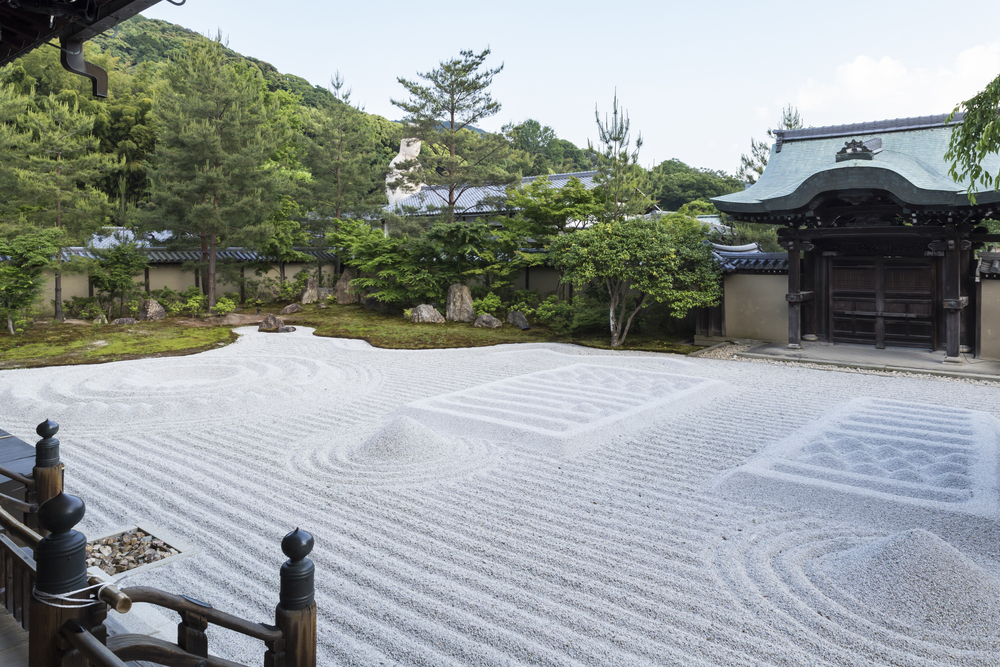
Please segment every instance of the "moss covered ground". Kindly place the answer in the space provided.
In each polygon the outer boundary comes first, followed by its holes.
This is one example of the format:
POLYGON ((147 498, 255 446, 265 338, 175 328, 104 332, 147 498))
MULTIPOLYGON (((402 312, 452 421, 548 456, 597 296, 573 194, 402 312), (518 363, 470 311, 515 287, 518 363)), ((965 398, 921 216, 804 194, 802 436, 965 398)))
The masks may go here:
MULTIPOLYGON (((561 336, 545 326, 534 326, 527 332, 506 324, 502 329, 476 328, 467 323, 448 322, 441 324, 413 324, 399 315, 391 315, 368 310, 361 306, 332 305, 324 309, 308 305, 302 312, 282 317, 288 324, 314 327, 318 336, 361 339, 377 347, 395 349, 431 349, 486 346, 511 343, 548 342, 571 343, 610 350, 610 336, 601 334, 587 334, 575 336, 561 336)), ((621 349, 687 354, 701 348, 679 344, 680 336, 630 335, 621 349)))
POLYGON ((100 363, 149 357, 187 355, 228 344, 237 338, 230 326, 191 327, 169 319, 158 322, 143 322, 136 325, 84 325, 51 323, 35 324, 22 334, 15 336, 0 334, 0 369, 7 368, 51 366, 100 363))
MULTIPOLYGON (((225 345, 237 339, 232 326, 209 326, 190 320, 169 318, 163 321, 121 326, 36 323, 22 334, 14 336, 0 334, 0 369, 99 363, 151 357, 187 355, 225 345)), ((332 305, 326 308, 309 305, 300 313, 282 317, 288 324, 315 327, 317 336, 362 339, 376 347, 392 349, 434 349, 487 346, 511 343, 548 342, 571 343, 611 350, 608 335, 561 336, 544 326, 536 326, 526 332, 506 324, 502 329, 476 328, 467 323, 413 324, 398 315, 384 314, 357 306, 332 305)), ((622 349, 685 354, 701 348, 679 344, 677 336, 630 335, 622 349)), ((283 303, 264 308, 263 312, 279 312, 283 303)))

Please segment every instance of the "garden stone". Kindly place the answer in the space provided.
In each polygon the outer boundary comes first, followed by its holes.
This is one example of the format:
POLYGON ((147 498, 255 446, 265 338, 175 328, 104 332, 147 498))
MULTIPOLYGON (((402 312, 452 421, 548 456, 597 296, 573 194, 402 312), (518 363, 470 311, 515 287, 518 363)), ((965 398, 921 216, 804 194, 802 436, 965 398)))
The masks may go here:
POLYGON ((325 303, 321 302, 317 304, 317 308, 324 309, 328 308, 327 307, 327 305, 325 303))
POLYGON ((265 331, 272 332, 277 330, 284 325, 284 322, 273 314, 268 313, 259 326, 259 331, 265 331))
POLYGON ((297 327, 287 325, 279 327, 276 331, 278 333, 290 333, 295 331, 297 327))
POLYGON ((497 318, 487 313, 484 313, 475 320, 474 327, 481 328, 499 328, 503 326, 503 322, 497 318))
POLYGON ((101 325, 109 323, 106 317, 105 317, 102 312, 98 317, 93 320, 93 324, 101 325))
POLYGON ((332 288, 326 287, 327 288, 320 287, 317 291, 317 297, 319 301, 323 301, 329 298, 333 292, 332 288))
POLYGON ((134 318, 119 318, 112 321, 112 324, 117 325, 131 325, 138 324, 138 320, 134 318))
POLYGON ((345 268, 334 288, 337 303, 343 305, 358 303, 360 298, 353 287, 352 282, 356 277, 355 272, 350 268, 345 268))
POLYGON ((507 316, 507 321, 511 324, 518 327, 523 330, 531 329, 528 323, 526 318, 522 312, 518 311, 510 311, 507 316))
POLYGON ((146 299, 143 303, 137 315, 138 320, 156 321, 165 319, 166 313, 162 305, 157 301, 153 299, 146 299))
POLYGON ((410 321, 416 323, 444 323, 445 319, 434 307, 428 304, 421 304, 411 310, 410 321))
POLYGON ((303 309, 301 305, 292 303, 281 310, 279 314, 290 314, 302 311, 303 309))
POLYGON ((309 278, 306 282, 306 286, 301 296, 301 304, 306 305, 314 303, 318 300, 318 284, 315 278, 309 278))
POLYGON ((472 322, 476 319, 473 307, 473 302, 471 292, 467 286, 459 284, 454 284, 449 287, 446 306, 446 319, 459 322, 472 322))

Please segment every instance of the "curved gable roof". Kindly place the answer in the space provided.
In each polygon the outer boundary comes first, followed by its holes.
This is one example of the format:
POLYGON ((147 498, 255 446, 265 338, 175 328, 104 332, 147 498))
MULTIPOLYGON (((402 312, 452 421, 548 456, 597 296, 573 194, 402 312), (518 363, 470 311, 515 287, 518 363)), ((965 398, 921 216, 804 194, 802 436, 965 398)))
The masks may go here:
MULTIPOLYGON (((753 186, 741 192, 717 197, 712 200, 720 210, 734 214, 772 214, 800 209, 821 193, 857 189, 875 189, 888 191, 904 202, 917 206, 949 208, 968 205, 967 184, 951 180, 944 157, 954 124, 961 122, 961 116, 946 126, 947 115, 907 119, 779 132, 763 174, 753 186), (866 142, 881 139, 881 148, 868 159, 848 159, 838 162, 837 154, 848 141, 866 142)), ((989 191, 976 196, 981 203, 1000 201, 1000 193, 989 191)), ((993 173, 1000 168, 1000 155, 993 155, 982 166, 993 173)))

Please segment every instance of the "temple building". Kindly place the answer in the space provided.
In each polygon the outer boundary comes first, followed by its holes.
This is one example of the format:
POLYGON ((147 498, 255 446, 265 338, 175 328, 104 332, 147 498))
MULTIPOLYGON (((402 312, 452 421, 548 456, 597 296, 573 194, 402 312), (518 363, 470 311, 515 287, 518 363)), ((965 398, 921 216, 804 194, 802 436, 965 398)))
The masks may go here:
MULTIPOLYGON (((963 352, 1000 359, 1000 263, 976 254, 987 243, 1000 241, 1000 235, 990 235, 983 221, 1000 217, 1000 191, 976 192, 974 205, 967 195, 968 184, 952 180, 944 157, 953 128, 963 120, 960 115, 948 123, 945 115, 846 125, 779 131, 761 179, 746 190, 712 199, 718 209, 738 221, 779 225, 779 238, 787 253, 761 253, 743 248, 720 248, 718 254, 725 273, 725 303, 709 334, 777 341, 786 339, 792 349, 807 341, 946 350, 946 361, 957 362, 963 352)), ((1000 156, 994 155, 981 167, 992 174, 1000 170, 1000 156)))

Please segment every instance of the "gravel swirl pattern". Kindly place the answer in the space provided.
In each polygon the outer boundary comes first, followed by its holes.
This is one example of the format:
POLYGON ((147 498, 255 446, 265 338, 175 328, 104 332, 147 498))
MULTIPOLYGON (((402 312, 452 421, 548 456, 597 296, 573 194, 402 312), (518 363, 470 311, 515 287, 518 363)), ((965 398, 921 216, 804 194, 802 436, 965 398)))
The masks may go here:
MULTIPOLYGON (((246 618, 268 621, 276 602, 281 536, 298 525, 314 534, 321 665, 739 665, 997 665, 998 643, 987 608, 973 625, 932 627, 921 621, 922 601, 913 578, 889 579, 869 597, 848 585, 853 566, 883 564, 897 548, 922 554, 914 569, 931 576, 948 608, 971 598, 967 579, 998 575, 999 547, 975 551, 927 533, 911 533, 837 515, 837 508, 820 503, 788 511, 780 497, 749 501, 727 499, 713 487, 717 478, 859 397, 878 397, 888 418, 917 423, 893 402, 933 404, 940 415, 974 410, 997 416, 998 389, 987 386, 659 355, 603 352, 561 345, 513 345, 467 350, 389 351, 350 341, 316 338, 303 328, 291 334, 267 335, 246 328, 231 346, 189 357, 156 359, 83 367, 0 371, 0 421, 23 439, 46 417, 59 421, 67 488, 88 502, 82 530, 93 536, 127 524, 153 523, 201 550, 197 555, 128 576, 124 585, 147 585, 185 594, 246 618), (517 378, 572 367, 585 363, 587 392, 659 373, 675 377, 655 392, 700 385, 702 390, 613 422, 613 429, 570 457, 533 446, 532 436, 486 429, 446 430, 442 422, 404 421, 406 405, 517 378), (900 590, 910 595, 905 606, 888 602, 900 590)), ((213 628, 209 649, 230 660, 259 665, 263 646, 255 641, 213 628)), ((921 432, 967 438, 930 412, 921 432)), ((889 474, 896 454, 886 451, 879 468, 889 474)), ((527 394, 504 402, 505 411, 523 400, 527 394)))

